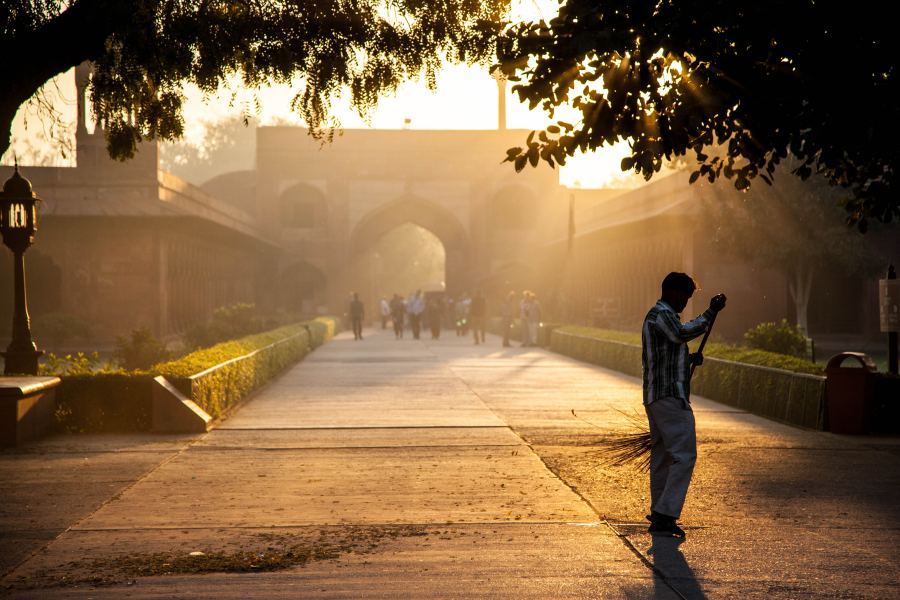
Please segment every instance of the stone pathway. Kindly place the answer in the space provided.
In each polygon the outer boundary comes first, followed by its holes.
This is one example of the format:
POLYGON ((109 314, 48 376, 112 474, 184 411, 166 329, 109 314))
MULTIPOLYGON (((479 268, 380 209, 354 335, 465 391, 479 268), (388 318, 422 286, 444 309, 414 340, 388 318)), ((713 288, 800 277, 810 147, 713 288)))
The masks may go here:
MULTIPOLYGON (((440 355, 444 348, 378 334, 358 344, 344 334, 279 379, 212 432, 192 442, 71 528, 5 579, 14 586, 40 585, 38 589, 13 589, 18 597, 293 597, 302 596, 441 597, 675 597, 596 514, 589 505, 546 467, 538 455, 453 370, 454 358, 440 355), (264 553, 268 547, 310 547, 316 541, 337 548, 338 555, 273 572, 136 577, 120 567, 142 562, 152 565, 192 552, 215 554, 264 553)), ((517 350, 491 361, 510 374, 544 352, 517 350)), ((489 352, 452 337, 441 343, 469 361, 489 352)))
MULTIPOLYGON (((403 340, 372 330, 361 343, 344 333, 280 378, 210 433, 195 438, 108 440, 93 459, 103 466, 95 477, 83 472, 84 500, 75 507, 61 506, 78 486, 72 474, 56 510, 37 503, 28 521, 47 527, 22 548, 45 546, 4 577, 7 595, 24 598, 147 598, 446 597, 568 598, 897 597, 892 584, 899 565, 891 545, 899 523, 893 504, 900 486, 896 440, 848 439, 782 426, 699 398, 695 402, 701 436, 701 457, 684 522, 693 527, 682 546, 658 541, 654 549, 640 519, 646 511, 645 474, 603 467, 595 442, 605 431, 624 427, 622 412, 640 409, 640 388, 635 380, 538 349, 500 348, 496 337, 483 347, 451 334, 438 342, 403 340)), ((1 501, 28 502, 80 459, 86 439, 56 438, 20 452, 0 454, 1 501), (42 477, 35 458, 68 445, 67 464, 50 465, 42 477)), ((10 510, 0 525, 28 537, 22 511, 10 510)))

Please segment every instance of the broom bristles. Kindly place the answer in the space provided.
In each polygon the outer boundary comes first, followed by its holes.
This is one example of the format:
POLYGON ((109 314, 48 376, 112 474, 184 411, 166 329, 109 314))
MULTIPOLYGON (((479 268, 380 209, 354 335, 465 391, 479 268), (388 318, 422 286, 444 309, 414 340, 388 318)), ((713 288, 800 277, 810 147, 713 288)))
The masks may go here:
POLYGON ((611 437, 600 440, 599 445, 604 449, 605 455, 604 463, 611 467, 632 466, 642 471, 648 471, 650 464, 650 452, 652 444, 651 436, 649 430, 636 432, 615 434, 611 437))
MULTIPOLYGON (((636 411, 630 415, 622 411, 618 411, 626 418, 632 431, 612 434, 608 437, 602 439, 597 443, 603 450, 604 456, 603 463, 611 467, 631 466, 643 471, 648 471, 650 464, 650 453, 652 445, 652 439, 644 417, 636 411)), ((573 409, 573 415, 578 416, 573 409)))

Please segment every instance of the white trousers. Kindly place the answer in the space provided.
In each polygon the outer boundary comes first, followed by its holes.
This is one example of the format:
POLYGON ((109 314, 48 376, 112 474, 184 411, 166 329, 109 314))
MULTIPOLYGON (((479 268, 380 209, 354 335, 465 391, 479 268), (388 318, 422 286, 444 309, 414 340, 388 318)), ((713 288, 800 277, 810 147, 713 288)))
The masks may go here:
POLYGON ((651 507, 654 511, 678 519, 681 514, 691 479, 697 456, 695 421, 693 412, 687 400, 671 397, 664 397, 656 400, 645 407, 649 423, 652 442, 650 468, 651 507))

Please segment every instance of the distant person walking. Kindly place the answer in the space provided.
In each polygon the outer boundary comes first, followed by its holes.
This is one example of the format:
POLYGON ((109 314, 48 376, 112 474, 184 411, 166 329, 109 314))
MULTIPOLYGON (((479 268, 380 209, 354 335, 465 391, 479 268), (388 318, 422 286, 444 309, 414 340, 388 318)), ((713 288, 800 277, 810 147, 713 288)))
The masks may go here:
POLYGON ((682 323, 679 316, 696 289, 696 283, 685 273, 671 272, 662 281, 662 297, 648 312, 643 323, 642 335, 643 397, 651 435, 650 482, 651 507, 649 533, 683 537, 686 533, 676 524, 682 511, 697 456, 695 422, 690 402, 690 381, 692 364, 702 364, 703 355, 689 353, 687 342, 702 335, 708 328, 715 314, 725 308, 726 298, 722 293, 711 298, 709 308, 692 321, 682 323))
POLYGON ((391 316, 391 310, 389 302, 386 298, 382 297, 380 301, 380 309, 382 329, 386 329, 387 323, 391 316))
POLYGON ((455 318, 456 334, 458 337, 467 335, 469 314, 470 302, 466 294, 462 294, 456 303, 455 310, 455 318))
POLYGON ((407 302, 407 309, 410 319, 410 324, 414 339, 420 339, 422 316, 425 310, 425 301, 423 296, 421 290, 417 290, 413 296, 407 302))
POLYGON ((349 307, 349 313, 355 340, 362 340, 362 326, 365 313, 364 303, 359 299, 358 293, 354 292, 349 307))
POLYGON ((539 330, 542 317, 542 308, 540 303, 535 294, 531 292, 530 297, 530 302, 528 306, 527 317, 527 327, 529 331, 529 335, 530 345, 537 346, 539 342, 539 330))
POLYGON ((510 334, 517 308, 516 299, 517 295, 514 291, 510 291, 503 303, 501 310, 503 341, 503 347, 510 347, 510 334))
POLYGON ((456 303, 453 298, 448 296, 443 303, 444 325, 445 328, 455 328, 456 303))
POLYGON ((474 341, 476 345, 480 344, 485 342, 485 335, 487 311, 486 300, 479 289, 473 297, 469 309, 469 314, 471 327, 474 335, 474 341))
POLYGON ((519 313, 521 332, 521 346, 526 347, 531 345, 530 335, 530 331, 527 324, 528 320, 528 312, 530 304, 530 292, 526 290, 523 292, 522 299, 519 304, 519 313))
POLYGON ((406 309, 404 301, 402 297, 395 293, 390 303, 390 309, 392 322, 395 335, 395 339, 402 339, 404 331, 404 321, 406 309))
POLYGON ((434 296, 427 300, 425 314, 425 319, 427 327, 429 327, 431 334, 431 339, 438 340, 440 337, 442 327, 443 309, 441 298, 434 296))

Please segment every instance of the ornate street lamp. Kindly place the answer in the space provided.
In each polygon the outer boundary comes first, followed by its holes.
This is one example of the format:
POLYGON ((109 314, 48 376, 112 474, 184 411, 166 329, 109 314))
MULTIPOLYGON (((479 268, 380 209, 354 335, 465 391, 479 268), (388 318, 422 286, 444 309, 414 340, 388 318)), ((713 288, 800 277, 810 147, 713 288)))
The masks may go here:
POLYGON ((43 352, 37 350, 31 334, 26 292, 24 253, 33 242, 37 227, 36 218, 36 204, 39 200, 33 192, 31 183, 21 176, 16 165, 14 173, 4 184, 0 199, 0 231, 4 243, 14 253, 14 299, 11 342, 3 354, 5 358, 5 374, 37 374, 39 357, 43 352))

